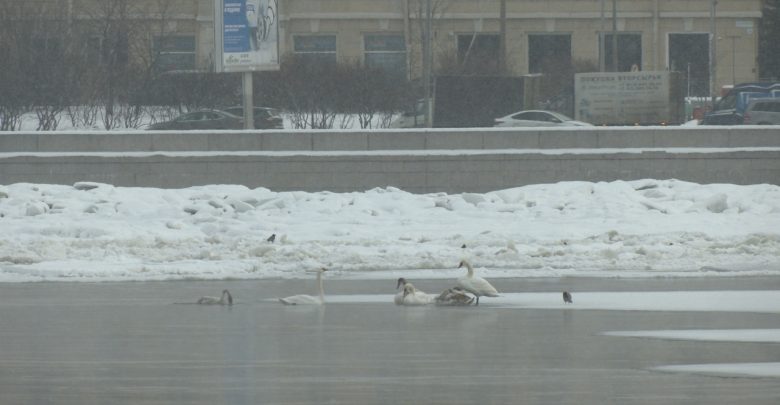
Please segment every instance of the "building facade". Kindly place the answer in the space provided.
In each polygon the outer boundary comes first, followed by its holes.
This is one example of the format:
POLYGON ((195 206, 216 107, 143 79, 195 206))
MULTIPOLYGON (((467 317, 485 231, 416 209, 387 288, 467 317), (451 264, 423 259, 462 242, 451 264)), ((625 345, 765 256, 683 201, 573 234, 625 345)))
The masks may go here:
MULTIPOLYGON (((685 72, 693 95, 707 95, 709 91, 711 61, 715 64, 715 87, 757 79, 758 22, 761 16, 761 0, 721 0, 716 2, 704 0, 506 0, 503 20, 506 52, 506 70, 513 74, 546 73, 551 69, 569 64, 607 70, 620 70, 673 70, 685 72), (715 31, 715 58, 710 57, 710 32, 715 31), (613 58, 613 33, 617 33, 617 58, 613 58), (618 6, 613 20, 613 4, 618 6)), ((378 57, 391 67, 400 64, 394 60, 405 53, 405 73, 412 78, 420 76, 421 65, 422 19, 425 0, 282 0, 283 49, 289 52, 301 52, 301 43, 317 40, 327 44, 316 51, 329 53, 338 60, 360 60, 370 64, 378 57), (404 47, 399 46, 403 37, 404 47)), ((487 69, 500 60, 502 15, 500 0, 432 0, 434 64, 448 63, 471 64, 487 69)))
MULTIPOLYGON (((504 0, 505 12, 501 12, 502 0, 278 0, 280 53, 325 61, 356 61, 381 68, 405 78, 414 79, 420 77, 422 64, 421 47, 426 1, 431 1, 433 65, 442 68, 453 65, 478 71, 497 71, 512 74, 544 73, 570 65, 579 70, 674 70, 686 73, 689 95, 709 95, 713 82, 716 90, 726 85, 757 80, 758 25, 761 14, 761 0, 504 0), (710 44, 711 36, 716 40, 713 48, 710 44)), ((167 71, 208 71, 214 68, 214 0, 51 0, 37 2, 66 15, 69 21, 84 23, 118 11, 111 8, 111 4, 124 4, 124 15, 131 21, 149 21, 146 32, 134 40, 155 55, 160 69, 167 71)), ((87 40, 98 48, 103 39, 98 28, 87 40)), ((144 52, 129 50, 135 56, 144 52)))

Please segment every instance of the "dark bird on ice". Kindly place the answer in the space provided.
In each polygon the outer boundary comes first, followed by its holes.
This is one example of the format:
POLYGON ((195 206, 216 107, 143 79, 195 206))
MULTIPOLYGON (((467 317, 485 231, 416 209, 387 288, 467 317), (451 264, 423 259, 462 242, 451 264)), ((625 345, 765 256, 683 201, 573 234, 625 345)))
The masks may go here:
POLYGON ((572 299, 572 295, 568 291, 564 291, 563 294, 563 298, 564 302, 569 304, 573 303, 572 299))
POLYGON ((267 238, 267 241, 271 243, 274 243, 276 236, 277 235, 273 234, 271 236, 267 238))

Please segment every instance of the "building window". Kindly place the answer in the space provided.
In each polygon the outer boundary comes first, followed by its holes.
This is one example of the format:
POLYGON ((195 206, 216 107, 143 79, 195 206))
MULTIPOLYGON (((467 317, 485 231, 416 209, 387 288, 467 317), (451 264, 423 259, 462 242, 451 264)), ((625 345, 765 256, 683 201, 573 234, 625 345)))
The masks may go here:
POLYGON ((709 63, 710 59, 709 50, 709 33, 681 33, 679 34, 669 34, 669 45, 668 49, 669 55, 669 70, 683 73, 686 95, 689 96, 706 96, 710 94, 709 89, 709 63))
POLYGON ((335 64, 337 60, 336 49, 336 35, 298 35, 293 37, 294 46, 293 51, 296 56, 306 62, 321 64, 326 63, 330 63, 335 64))
POLYGON ((129 46, 126 34, 114 34, 110 39, 100 36, 91 36, 86 38, 84 42, 85 52, 87 62, 93 65, 104 65, 111 64, 126 65, 129 60, 129 46))
POLYGON ((528 69, 529 73, 539 73, 552 74, 556 72, 569 70, 571 66, 571 34, 529 34, 528 39, 528 69))
POLYGON ((606 71, 619 71, 623 72, 642 68, 642 56, 641 33, 617 33, 617 50, 618 54, 617 69, 614 68, 613 53, 613 33, 603 33, 599 36, 601 41, 600 48, 602 53, 606 71))
POLYGON ((403 35, 367 34, 364 37, 365 64, 367 67, 380 69, 390 76, 401 79, 406 78, 406 45, 403 35))
POLYGON ((497 34, 464 34, 458 35, 457 40, 458 61, 464 73, 494 74, 499 72, 499 68, 498 64, 499 60, 500 36, 497 34))
POLYGON ((179 71, 190 71, 196 69, 196 44, 195 37, 191 35, 173 35, 175 36, 155 37, 153 43, 153 51, 156 56, 155 63, 157 70, 162 72, 179 71))
POLYGON ((63 50, 61 41, 58 39, 46 37, 33 37, 31 43, 30 55, 31 53, 33 63, 38 64, 48 64, 60 60, 63 56, 63 50))

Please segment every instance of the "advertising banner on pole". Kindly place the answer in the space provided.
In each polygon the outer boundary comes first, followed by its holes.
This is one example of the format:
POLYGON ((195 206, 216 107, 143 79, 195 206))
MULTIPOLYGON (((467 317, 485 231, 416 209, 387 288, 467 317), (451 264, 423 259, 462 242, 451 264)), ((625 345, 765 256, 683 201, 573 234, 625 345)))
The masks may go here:
POLYGON ((279 33, 278 0, 215 0, 215 24, 216 72, 246 72, 279 69, 279 33))

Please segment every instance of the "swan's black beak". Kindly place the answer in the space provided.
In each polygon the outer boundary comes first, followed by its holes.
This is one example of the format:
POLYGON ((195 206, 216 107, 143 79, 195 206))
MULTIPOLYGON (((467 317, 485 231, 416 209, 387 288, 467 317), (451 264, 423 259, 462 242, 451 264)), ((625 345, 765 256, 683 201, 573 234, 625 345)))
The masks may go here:
POLYGON ((399 278, 397 282, 396 290, 397 289, 402 285, 405 284, 405 279, 403 278, 399 278))
POLYGON ((462 268, 464 264, 461 260, 461 262, 459 264, 458 268, 462 268))

